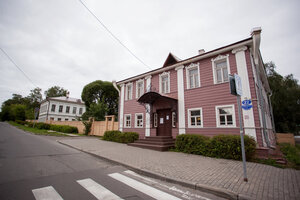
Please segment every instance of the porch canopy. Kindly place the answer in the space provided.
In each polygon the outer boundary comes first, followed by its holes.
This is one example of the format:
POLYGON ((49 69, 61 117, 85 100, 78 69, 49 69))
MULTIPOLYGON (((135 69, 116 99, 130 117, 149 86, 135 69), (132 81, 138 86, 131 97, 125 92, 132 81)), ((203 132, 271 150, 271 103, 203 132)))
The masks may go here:
POLYGON ((150 91, 142 95, 137 101, 141 104, 148 104, 153 105, 158 108, 162 109, 163 108, 169 108, 173 110, 173 111, 177 110, 177 102, 178 100, 173 98, 161 95, 159 93, 150 91))

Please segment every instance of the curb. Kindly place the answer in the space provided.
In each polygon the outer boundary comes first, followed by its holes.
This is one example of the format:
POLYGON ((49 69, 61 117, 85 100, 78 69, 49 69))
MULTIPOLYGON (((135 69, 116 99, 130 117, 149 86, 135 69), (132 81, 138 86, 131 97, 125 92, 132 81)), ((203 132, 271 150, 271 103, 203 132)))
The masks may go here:
POLYGON ((254 199, 250 197, 243 194, 240 194, 224 189, 210 186, 188 181, 183 181, 179 179, 174 178, 170 178, 166 176, 159 174, 153 172, 148 170, 137 168, 133 166, 116 161, 93 153, 88 151, 86 151, 83 149, 77 148, 68 144, 66 144, 58 140, 56 141, 61 144, 80 151, 101 159, 111 163, 114 164, 121 165, 142 175, 143 175, 157 179, 171 183, 178 184, 182 186, 208 193, 210 193, 220 197, 232 200, 250 200, 254 199))

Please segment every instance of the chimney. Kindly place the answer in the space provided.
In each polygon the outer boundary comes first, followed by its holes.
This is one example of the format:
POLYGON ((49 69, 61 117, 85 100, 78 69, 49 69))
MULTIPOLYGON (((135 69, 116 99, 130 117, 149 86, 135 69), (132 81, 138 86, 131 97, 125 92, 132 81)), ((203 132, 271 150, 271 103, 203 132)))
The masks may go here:
POLYGON ((201 55, 205 53, 205 50, 204 49, 200 49, 199 51, 198 49, 198 55, 201 55))
POLYGON ((66 94, 66 98, 69 98, 69 91, 67 91, 66 94))

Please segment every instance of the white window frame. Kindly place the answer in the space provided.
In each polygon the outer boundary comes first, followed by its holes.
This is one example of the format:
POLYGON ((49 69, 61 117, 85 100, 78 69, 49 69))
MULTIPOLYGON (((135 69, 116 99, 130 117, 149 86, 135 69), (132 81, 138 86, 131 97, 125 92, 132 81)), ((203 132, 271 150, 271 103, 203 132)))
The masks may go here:
POLYGON ((143 114, 144 113, 135 113, 135 128, 143 128, 144 119, 143 114), (138 121, 137 116, 140 115, 142 116, 142 121, 141 126, 137 126, 137 119, 138 121))
POLYGON ((125 114, 124 117, 124 128, 131 128, 131 120, 132 122, 131 118, 131 114, 125 114), (128 115, 130 118, 130 124, 128 127, 127 125, 126 121, 127 123, 127 119, 128 115))
POLYGON ((176 112, 172 112, 172 127, 175 128, 176 126, 176 112))
POLYGON ((203 114, 201 106, 200 108, 192 108, 188 109, 188 128, 203 128, 203 114), (202 125, 192 125, 191 122, 191 111, 197 111, 200 110, 201 124, 202 125))
POLYGON ((159 75, 159 93, 164 94, 170 93, 170 72, 163 72, 163 73, 159 75), (164 77, 167 76, 168 80, 168 91, 167 91, 163 93, 162 82, 162 78, 164 77))
POLYGON ((56 104, 51 104, 51 112, 55 112, 56 108, 56 104), (52 109, 53 107, 54 105, 54 110, 52 109))
POLYGON ((131 83, 127 83, 125 87, 125 100, 132 100, 132 98, 133 94, 132 96, 133 90, 133 84, 131 83), (128 97, 128 89, 129 85, 131 87, 131 91, 128 97))
POLYGON ((144 81, 143 79, 136 81, 136 98, 140 98, 144 93, 145 92, 144 81), (141 82, 142 84, 142 91, 140 95, 139 93, 139 87, 138 87, 141 82))
POLYGON ((187 89, 191 89, 201 87, 200 80, 200 74, 199 63, 196 64, 192 63, 190 65, 186 67, 186 79, 187 89), (195 70, 193 69, 197 69, 198 75, 198 80, 199 86, 195 87, 197 86, 191 87, 190 82, 190 76, 189 71, 191 70, 195 70))
POLYGON ((236 121, 235 112, 235 108, 234 104, 230 104, 232 105, 223 105, 217 106, 215 107, 216 117, 216 123, 217 127, 222 128, 229 128, 236 127, 236 121), (220 122, 219 109, 222 108, 228 108, 231 107, 232 109, 232 118, 233 124, 231 125, 221 125, 220 122))
POLYGON ((154 122, 153 120, 153 126, 156 128, 158 125, 158 117, 157 113, 154 113, 153 117, 154 119, 153 118, 154 122))
POLYGON ((223 78, 224 78, 223 74, 223 70, 222 73, 222 82, 218 83, 217 80, 216 65, 216 63, 220 62, 224 60, 226 60, 227 64, 227 70, 229 75, 230 73, 230 67, 229 58, 229 54, 225 54, 227 55, 219 55, 218 57, 211 59, 212 63, 212 68, 213 74, 214 84, 219 84, 227 82, 229 82, 229 78, 228 77, 228 81, 224 81, 223 78))

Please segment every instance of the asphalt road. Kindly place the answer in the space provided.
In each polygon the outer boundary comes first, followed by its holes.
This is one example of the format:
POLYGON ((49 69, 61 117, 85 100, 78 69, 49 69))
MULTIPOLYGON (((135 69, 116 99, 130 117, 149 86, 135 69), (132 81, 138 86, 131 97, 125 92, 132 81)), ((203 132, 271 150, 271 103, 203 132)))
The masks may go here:
POLYGON ((78 199, 82 200, 87 199, 147 199, 222 199, 213 195, 199 192, 176 185, 141 176, 121 166, 113 164, 77 150, 71 148, 58 143, 55 137, 34 135, 18 129, 4 122, 0 122, 0 199, 10 200, 11 199, 70 199, 74 200, 78 199))

